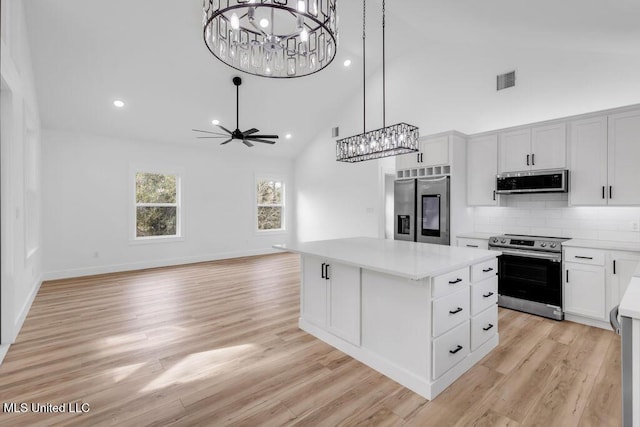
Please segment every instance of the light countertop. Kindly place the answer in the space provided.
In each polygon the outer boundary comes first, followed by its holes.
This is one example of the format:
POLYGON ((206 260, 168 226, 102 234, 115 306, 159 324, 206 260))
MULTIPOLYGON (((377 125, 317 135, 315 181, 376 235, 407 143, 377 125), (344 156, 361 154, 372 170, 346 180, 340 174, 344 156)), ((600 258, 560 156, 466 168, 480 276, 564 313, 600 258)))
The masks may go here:
POLYGON ((624 316, 631 317, 636 319, 640 319, 640 277, 634 277, 628 287, 619 305, 619 315, 624 316))
POLYGON ((442 274, 477 263, 489 260, 501 254, 501 252, 413 242, 361 237, 352 238, 307 242, 294 243, 286 245, 274 245, 273 248, 309 255, 313 255, 329 260, 410 279, 417 280, 442 274))
POLYGON ((640 242, 632 242, 610 241, 597 240, 577 239, 572 239, 562 243, 562 246, 567 247, 571 247, 590 248, 606 250, 616 250, 640 252, 640 242))
POLYGON ((466 233, 461 233, 456 236, 458 238, 481 239, 486 240, 495 235, 499 235, 501 233, 495 233, 475 232, 470 232, 466 233))

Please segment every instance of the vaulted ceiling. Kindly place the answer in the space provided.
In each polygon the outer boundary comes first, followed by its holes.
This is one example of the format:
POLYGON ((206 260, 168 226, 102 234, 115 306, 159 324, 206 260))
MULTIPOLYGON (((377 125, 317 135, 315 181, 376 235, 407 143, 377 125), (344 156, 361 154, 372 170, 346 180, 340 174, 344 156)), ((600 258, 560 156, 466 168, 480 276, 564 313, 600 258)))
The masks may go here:
MULTIPOLYGON (((241 73, 222 64, 209 53, 202 40, 202 0, 25 0, 25 6, 42 127, 122 138, 180 144, 216 144, 195 140, 191 128, 212 129, 211 120, 216 118, 233 128, 235 124, 235 89, 230 78, 241 73), (118 111, 112 104, 113 99, 125 99, 126 107, 118 111)), ((390 59, 418 52, 426 46, 444 45, 455 51, 456 46, 500 46, 640 55, 640 2, 633 0, 586 1, 582 0, 541 0, 534 2, 503 0, 417 1, 387 1, 388 19, 388 47, 390 59)), ((330 125, 336 111, 358 95, 361 87, 361 59, 362 2, 350 0, 338 0, 340 40, 336 60, 326 69, 312 76, 295 79, 269 79, 242 74, 240 128, 256 127, 264 132, 281 134, 281 138, 275 146, 255 146, 252 154, 294 157, 308 141, 330 125), (347 57, 354 61, 350 69, 341 65, 347 57), (294 136, 289 140, 282 138, 287 132, 294 136)), ((369 15, 367 66, 373 70, 379 66, 379 20, 380 0, 371 0, 366 4, 369 15)), ((220 148, 240 154, 248 152, 242 144, 231 144, 220 148)))

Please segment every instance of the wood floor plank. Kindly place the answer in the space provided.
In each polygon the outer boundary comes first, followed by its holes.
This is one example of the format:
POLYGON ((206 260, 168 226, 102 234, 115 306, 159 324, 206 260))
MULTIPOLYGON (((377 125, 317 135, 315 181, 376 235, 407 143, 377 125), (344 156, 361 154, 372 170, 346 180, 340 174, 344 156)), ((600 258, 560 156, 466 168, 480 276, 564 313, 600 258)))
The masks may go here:
POLYGON ((0 413, 0 426, 99 426, 236 425, 241 426, 322 425, 390 425, 486 426, 551 425, 565 418, 568 425, 620 425, 620 340, 612 333, 569 322, 557 322, 505 309, 499 309, 500 346, 431 402, 421 397, 298 328, 300 264, 297 254, 278 254, 52 281, 43 283, 21 331, 0 368, 0 400, 48 403, 87 402, 91 411, 82 414, 0 413))

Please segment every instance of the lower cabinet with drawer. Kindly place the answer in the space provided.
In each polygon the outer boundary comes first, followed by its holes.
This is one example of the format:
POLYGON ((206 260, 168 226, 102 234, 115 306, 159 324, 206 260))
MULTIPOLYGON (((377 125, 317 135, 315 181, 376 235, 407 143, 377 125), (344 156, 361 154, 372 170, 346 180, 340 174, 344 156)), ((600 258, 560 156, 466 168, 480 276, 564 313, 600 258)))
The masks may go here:
POLYGON ((439 337, 434 339, 433 344, 433 377, 438 378, 449 369, 464 359, 470 353, 470 335, 469 322, 467 319, 465 322, 439 337))

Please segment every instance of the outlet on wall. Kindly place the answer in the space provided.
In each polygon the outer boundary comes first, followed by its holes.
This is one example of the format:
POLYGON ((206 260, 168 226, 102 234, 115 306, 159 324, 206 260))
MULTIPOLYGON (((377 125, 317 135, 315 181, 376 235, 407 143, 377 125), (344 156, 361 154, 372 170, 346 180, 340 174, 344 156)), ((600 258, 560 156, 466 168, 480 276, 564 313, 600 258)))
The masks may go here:
POLYGON ((640 232, 640 221, 631 221, 630 226, 631 231, 638 232, 640 232))

